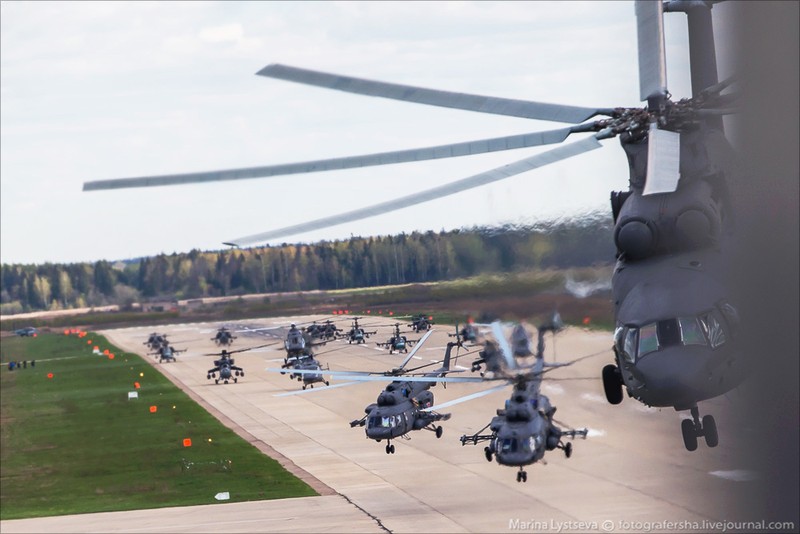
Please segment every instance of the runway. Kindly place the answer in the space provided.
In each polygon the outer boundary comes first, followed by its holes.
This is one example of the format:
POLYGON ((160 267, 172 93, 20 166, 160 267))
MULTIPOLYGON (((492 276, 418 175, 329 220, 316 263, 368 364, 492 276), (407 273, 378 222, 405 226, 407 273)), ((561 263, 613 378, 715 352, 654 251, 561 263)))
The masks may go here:
MULTIPOLYGON (((627 397, 620 406, 607 405, 599 378, 601 368, 612 360, 611 334, 571 327, 554 338, 547 336, 546 360, 560 362, 599 353, 573 365, 547 374, 555 379, 544 384, 542 391, 558 409, 555 418, 575 428, 589 427, 589 438, 575 440, 573 456, 568 460, 560 450, 547 452, 545 464, 528 465, 528 483, 516 483, 516 470, 486 461, 482 446, 462 446, 457 438, 483 428, 510 395, 510 388, 443 410, 452 414, 441 439, 426 431, 411 432, 411 440, 395 440, 396 454, 386 455, 383 444, 366 439, 363 428, 350 428, 349 421, 363 417, 365 406, 374 402, 384 384, 373 382, 327 390, 319 384, 313 393, 284 397, 274 395, 302 388, 300 383, 264 369, 281 365, 285 352, 281 345, 233 355, 246 373, 236 384, 216 385, 205 376, 214 358, 202 354, 219 351, 210 340, 222 322, 119 329, 102 332, 112 343, 128 351, 145 355, 144 342, 151 331, 166 332, 176 348, 189 348, 173 363, 151 363, 253 444, 272 454, 316 488, 323 496, 292 500, 225 504, 9 521, 0 524, 2 532, 343 532, 506 532, 510 530, 626 532, 680 522, 687 528, 660 530, 713 531, 715 522, 748 520, 746 501, 758 487, 759 479, 736 449, 737 436, 748 429, 736 411, 737 392, 700 404, 701 412, 716 415, 721 444, 712 450, 702 442, 693 454, 684 450, 679 425, 683 414, 670 409, 650 409, 627 397)), ((390 355, 375 344, 389 339, 395 319, 371 317, 361 321, 379 331, 364 345, 351 345, 339 339, 315 350, 322 362, 337 370, 386 371, 400 364, 405 355, 390 355)), ((255 346, 283 336, 290 322, 307 323, 324 317, 289 317, 224 323, 238 335, 230 350, 255 346)), ((435 325, 433 335, 418 352, 419 364, 441 359, 453 326, 435 325)), ((438 403, 488 388, 486 384, 439 384, 432 389, 438 403)), ((473 355, 458 362, 468 374, 473 355)))

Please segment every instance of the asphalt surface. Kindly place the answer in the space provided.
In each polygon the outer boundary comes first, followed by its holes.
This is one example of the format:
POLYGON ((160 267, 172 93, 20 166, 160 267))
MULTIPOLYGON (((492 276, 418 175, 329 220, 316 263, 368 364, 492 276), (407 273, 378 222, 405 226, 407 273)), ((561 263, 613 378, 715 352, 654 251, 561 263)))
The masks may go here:
MULTIPOLYGON (((111 342, 128 351, 145 354, 143 343, 151 331, 166 332, 177 348, 189 348, 173 363, 151 363, 228 425, 316 488, 322 496, 278 501, 236 503, 8 521, 0 523, 1 532, 502 532, 517 530, 601 532, 656 531, 723 531, 721 522, 752 521, 747 503, 763 482, 737 448, 738 436, 749 431, 748 422, 740 417, 738 391, 700 404, 701 414, 715 414, 719 431, 720 446, 710 449, 702 441, 695 453, 684 450, 679 421, 688 415, 669 409, 653 409, 627 398, 618 406, 607 405, 599 378, 602 367, 612 361, 611 334, 572 327, 547 340, 546 360, 561 362, 592 355, 571 366, 549 372, 542 391, 558 409, 555 418, 570 427, 590 429, 587 439, 575 439, 569 460, 560 449, 546 453, 545 461, 527 467, 527 483, 516 482, 516 469, 485 461, 482 445, 461 445, 459 437, 482 429, 510 395, 510 388, 442 410, 452 414, 441 439, 426 430, 411 432, 411 440, 395 439, 396 454, 386 455, 384 444, 366 439, 364 428, 350 428, 349 422, 362 417, 366 406, 375 401, 384 384, 373 382, 328 389, 318 383, 313 392, 281 398, 274 395, 301 389, 301 383, 265 369, 280 367, 285 353, 281 343, 290 322, 305 324, 324 317, 294 317, 225 323, 238 335, 230 351, 278 341, 276 345, 233 355, 246 373, 237 383, 217 384, 206 378, 214 358, 203 354, 218 351, 211 339, 221 323, 126 328, 102 332, 111 342)), ((360 346, 337 340, 315 349, 321 361, 335 370, 386 371, 400 364, 405 355, 391 355, 375 346, 391 337, 393 318, 369 317, 360 322, 378 332, 360 346)), ((452 326, 434 324, 434 332, 412 361, 419 365, 442 359, 452 326)), ((437 404, 496 385, 492 384, 437 384, 433 389, 437 404)), ((468 370, 475 354, 468 354, 456 363, 466 369, 461 375, 477 376, 468 370)), ((349 319, 338 319, 341 328, 349 328, 349 319)), ((145 389, 139 402, 147 402, 145 389)), ((410 332, 409 339, 422 337, 410 332)))

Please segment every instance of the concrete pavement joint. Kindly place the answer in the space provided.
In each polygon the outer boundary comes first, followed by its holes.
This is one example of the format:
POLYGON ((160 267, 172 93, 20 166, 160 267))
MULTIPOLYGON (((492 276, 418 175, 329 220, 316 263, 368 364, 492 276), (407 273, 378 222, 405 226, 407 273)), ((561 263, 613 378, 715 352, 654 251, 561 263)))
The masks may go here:
POLYGON ((346 495, 340 492, 339 495, 345 499, 349 503, 362 512, 375 521, 380 528, 386 532, 391 533, 393 532, 383 524, 380 519, 363 508, 354 502, 346 495))

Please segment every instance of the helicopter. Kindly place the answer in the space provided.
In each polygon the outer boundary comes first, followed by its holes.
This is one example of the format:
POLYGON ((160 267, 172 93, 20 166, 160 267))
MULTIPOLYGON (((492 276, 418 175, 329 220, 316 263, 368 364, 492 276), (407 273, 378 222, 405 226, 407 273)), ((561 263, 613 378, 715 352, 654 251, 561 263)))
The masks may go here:
POLYGON ((210 339, 215 342, 217 346, 229 346, 237 336, 234 336, 232 332, 225 327, 221 327, 217 332, 214 338, 210 339))
POLYGON ((474 326, 472 321, 469 319, 459 331, 457 323, 456 326, 456 334, 447 334, 451 337, 459 337, 463 341, 467 341, 471 343, 476 343, 478 339, 478 331, 474 326))
POLYGON ((159 363, 168 362, 175 362, 176 360, 175 356, 180 353, 188 351, 186 349, 180 350, 174 349, 165 339, 161 344, 156 350, 156 351, 150 354, 155 356, 159 361, 159 363))
POLYGON ((167 342, 167 335, 154 332, 148 335, 148 341, 142 343, 152 350, 158 350, 163 344, 167 342))
MULTIPOLYGON (((323 369, 320 363, 308 348, 303 354, 292 356, 287 358, 282 366, 283 369, 291 368, 290 378, 295 379, 303 383, 302 388, 304 390, 308 387, 313 388, 315 383, 323 383, 327 386, 331 385, 323 376, 323 369), (295 371, 304 371, 302 372, 293 372, 295 371)), ((280 374, 285 374, 285 371, 280 374)))
POLYGON ((369 336, 377 333, 377 331, 366 332, 359 324, 358 321, 362 317, 353 317, 353 323, 350 330, 346 335, 349 344, 355 343, 358 344, 366 343, 366 340, 369 336))
POLYGON ((404 336, 400 330, 400 323, 394 323, 395 330, 393 336, 388 341, 375 343, 380 347, 385 347, 389 348, 389 353, 393 355, 394 351, 408 353, 408 348, 413 346, 418 340, 408 340, 406 336, 404 336))
MULTIPOLYGON (((711 12, 716 2, 675 0, 659 1, 636 0, 634 7, 637 24, 640 100, 648 102, 644 108, 589 108, 435 90, 334 74, 279 64, 269 64, 256 74, 265 77, 357 94, 455 109, 572 124, 560 129, 415 149, 242 169, 85 182, 84 190, 156 186, 306 173, 454 157, 562 143, 572 134, 591 134, 579 140, 444 185, 352 211, 231 240, 238 245, 252 244, 354 221, 436 199, 501 180, 601 148, 603 141, 618 137, 630 170, 628 190, 611 192, 610 201, 614 225, 613 236, 617 250, 612 289, 615 322, 614 361, 603 368, 602 377, 607 402, 619 405, 624 393, 649 407, 668 407, 692 413, 680 426, 686 450, 694 451, 701 436, 710 448, 719 444, 714 415, 700 417, 699 402, 725 394, 745 380, 745 361, 737 339, 740 323, 736 300, 728 285, 734 242, 733 211, 727 183, 735 156, 725 135, 722 117, 736 112, 735 77, 719 81, 711 12), (685 13, 688 21, 692 96, 673 102, 667 86, 663 14, 685 13)), ((427 320, 414 325, 415 332, 427 320)))
POLYGON ((414 332, 427 331, 432 327, 433 323, 433 316, 425 316, 423 313, 412 319, 412 323, 411 325, 414 331, 414 332))
POLYGON ((274 343, 267 344, 231 351, 224 349, 218 353, 210 353, 205 355, 210 356, 220 356, 220 358, 214 361, 214 368, 207 370, 207 379, 214 379, 216 385, 222 380, 224 384, 228 384, 229 380, 233 379, 234 383, 237 383, 239 377, 244 377, 244 369, 235 365, 235 361, 230 355, 236 353, 243 352, 259 348, 268 347, 274 345, 274 343), (219 378, 216 377, 216 373, 219 373, 219 378))
MULTIPOLYGON (((404 368, 434 331, 428 331, 399 366, 376 377, 376 373, 342 372, 330 371, 330 375, 353 381, 339 384, 332 387, 352 385, 361 381, 391 381, 379 395, 376 402, 365 407, 365 417, 350 422, 350 427, 365 427, 367 438, 379 442, 386 440, 385 450, 387 454, 395 454, 395 447, 390 440, 405 436, 412 431, 425 429, 434 432, 437 438, 441 438, 444 429, 434 423, 450 419, 450 414, 443 414, 427 409, 433 405, 434 397, 430 390, 438 380, 450 373, 451 349, 458 344, 454 342, 448 343, 444 360, 434 363, 441 363, 442 367, 432 372, 421 375, 408 375, 406 374, 431 365, 427 364, 413 369, 404 368)), ((280 395, 300 394, 299 391, 280 395)), ((266 369, 272 372, 282 372, 275 369, 266 369)))
POLYGON ((284 345, 287 355, 284 359, 284 363, 288 363, 289 359, 308 355, 311 347, 315 346, 324 345, 328 341, 316 342, 312 342, 308 333, 298 328, 295 323, 291 323, 284 345))
MULTIPOLYGON (((521 372, 513 356, 509 358, 507 354, 513 354, 511 347, 507 345, 497 322, 496 335, 500 349, 509 363, 509 369, 518 373, 514 375, 506 375, 507 379, 514 387, 510 398, 506 401, 504 409, 498 409, 491 422, 474 434, 460 436, 461 445, 472 444, 488 441, 489 443, 484 449, 486 460, 491 462, 494 457, 500 465, 518 467, 517 482, 527 482, 527 473, 523 467, 543 460, 546 452, 561 448, 568 459, 572 454, 572 442, 563 442, 563 438, 580 436, 585 439, 588 433, 588 429, 561 430, 553 419, 556 409, 545 395, 540 394, 540 388, 544 366, 544 335, 550 328, 539 328, 536 362, 529 372, 521 372), (487 428, 492 432, 488 434, 482 434, 487 428)), ((457 400, 445 404, 454 404, 457 400)))

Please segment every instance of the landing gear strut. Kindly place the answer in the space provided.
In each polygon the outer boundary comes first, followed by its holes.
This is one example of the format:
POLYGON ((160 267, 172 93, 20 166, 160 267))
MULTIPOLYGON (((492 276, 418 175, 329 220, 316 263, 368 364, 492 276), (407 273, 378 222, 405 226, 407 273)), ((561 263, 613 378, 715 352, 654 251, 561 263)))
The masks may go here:
POLYGON ((708 447, 712 448, 718 446, 718 434, 715 420, 712 415, 705 415, 701 421, 698 407, 694 405, 691 409, 692 419, 684 419, 681 424, 681 428, 685 447, 689 451, 693 451, 697 449, 698 441, 698 437, 704 437, 708 447))

